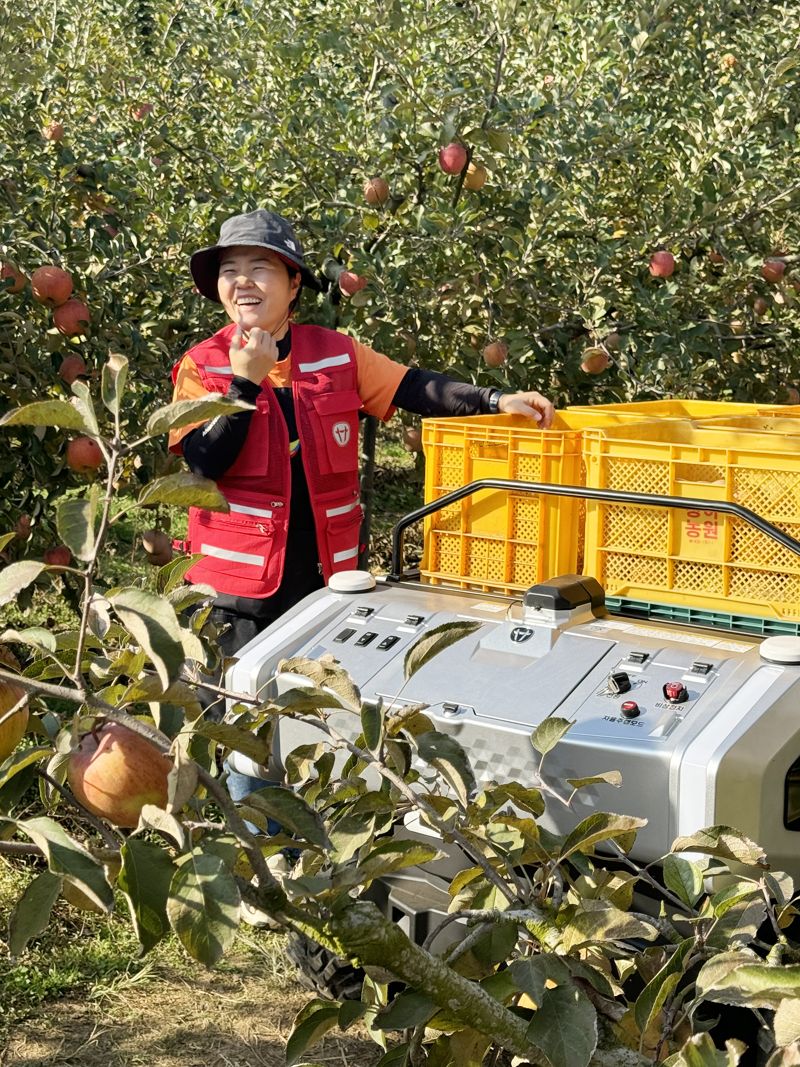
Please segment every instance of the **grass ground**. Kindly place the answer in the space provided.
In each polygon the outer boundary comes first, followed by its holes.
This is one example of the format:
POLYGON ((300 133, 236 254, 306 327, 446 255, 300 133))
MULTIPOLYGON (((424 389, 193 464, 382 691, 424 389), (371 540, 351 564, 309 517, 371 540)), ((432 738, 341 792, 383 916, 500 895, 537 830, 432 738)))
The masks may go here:
MULTIPOLYGON (((282 936, 244 927, 233 953, 211 972, 186 958, 175 939, 168 939, 142 960, 121 898, 118 913, 109 918, 79 911, 59 900, 50 926, 18 960, 10 959, 1 944, 11 911, 33 875, 32 867, 24 862, 0 859, 0 1067, 277 1067, 285 1062, 283 1050, 295 1016, 310 997, 286 960, 282 936)), ((375 498, 371 566, 377 573, 387 568, 392 524, 421 502, 421 484, 414 457, 401 444, 399 427, 381 429, 375 478, 375 498)), ((110 583, 151 582, 154 571, 145 565, 136 532, 153 524, 152 512, 125 518, 115 530, 114 551, 103 557, 103 579, 110 583)), ((379 1058, 380 1050, 363 1032, 329 1038, 309 1055, 318 1065, 368 1067, 379 1058)), ((73 615, 62 591, 38 592, 29 611, 4 610, 1 625, 68 625, 73 615)), ((409 533, 407 559, 411 565, 419 558, 420 535, 409 533)))

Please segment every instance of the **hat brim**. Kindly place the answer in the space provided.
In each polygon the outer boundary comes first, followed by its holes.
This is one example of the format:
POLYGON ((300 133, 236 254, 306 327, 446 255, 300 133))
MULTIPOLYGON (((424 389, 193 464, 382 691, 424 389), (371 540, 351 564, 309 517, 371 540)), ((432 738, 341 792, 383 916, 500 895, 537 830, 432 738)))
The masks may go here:
MULTIPOLYGON (((206 298, 216 303, 221 304, 218 292, 219 262, 221 252, 227 245, 214 245, 197 251, 190 257, 190 270, 197 289, 206 298)), ((308 268, 294 261, 279 248, 267 243, 252 243, 252 247, 260 247, 274 252, 290 268, 300 273, 303 285, 317 292, 323 290, 320 281, 308 268)))

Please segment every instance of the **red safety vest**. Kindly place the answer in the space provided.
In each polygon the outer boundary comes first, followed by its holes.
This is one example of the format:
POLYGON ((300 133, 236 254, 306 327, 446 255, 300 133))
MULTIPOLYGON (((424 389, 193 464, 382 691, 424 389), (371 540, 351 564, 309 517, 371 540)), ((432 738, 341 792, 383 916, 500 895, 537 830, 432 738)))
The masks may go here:
MULTIPOLYGON (((230 505, 229 514, 190 507, 188 538, 190 551, 205 556, 186 573, 190 582, 210 584, 217 592, 260 599, 276 593, 282 578, 288 529, 291 476, 288 431, 276 395, 268 383, 263 383, 245 443, 237 459, 217 483, 230 505)), ((344 334, 317 326, 292 325, 292 386, 301 452, 316 530, 318 551, 324 577, 357 567, 362 510, 359 501, 358 413, 362 405, 357 389, 357 368, 353 341, 344 334)), ((186 353, 197 366, 205 390, 226 394, 233 376, 228 351, 235 326, 231 324, 186 353)))

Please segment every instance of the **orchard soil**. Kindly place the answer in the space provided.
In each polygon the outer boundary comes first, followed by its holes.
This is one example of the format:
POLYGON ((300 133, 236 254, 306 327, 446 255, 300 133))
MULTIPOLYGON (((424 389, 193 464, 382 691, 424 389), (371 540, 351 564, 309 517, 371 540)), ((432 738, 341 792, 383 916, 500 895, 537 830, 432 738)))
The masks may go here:
MULTIPOLYGON (((242 926, 235 950, 211 971, 187 959, 172 938, 141 960, 121 897, 111 919, 78 911, 61 901, 51 927, 20 960, 9 960, 0 941, 0 1067, 248 1067, 283 1067, 285 1047, 295 1016, 311 997, 286 959, 283 936, 242 926)), ((401 422, 380 429, 376 471, 371 566, 377 574, 388 569, 393 523, 421 503, 421 460, 403 449, 401 422)), ((370 1067, 380 1058, 381 1050, 361 1029, 355 1028, 342 1036, 336 1031, 308 1053, 312 1060, 326 1067, 370 1067)), ((25 864, 0 862, 0 938, 5 936, 9 913, 32 876, 25 864)), ((128 541, 109 568, 117 581, 147 567, 137 533, 154 522, 151 513, 125 531, 128 541)), ((35 602, 25 617, 26 625, 60 620, 67 608, 64 604, 35 602)), ((406 565, 418 563, 422 534, 409 530, 406 565)), ((2 618, 4 626, 22 620, 2 618)))

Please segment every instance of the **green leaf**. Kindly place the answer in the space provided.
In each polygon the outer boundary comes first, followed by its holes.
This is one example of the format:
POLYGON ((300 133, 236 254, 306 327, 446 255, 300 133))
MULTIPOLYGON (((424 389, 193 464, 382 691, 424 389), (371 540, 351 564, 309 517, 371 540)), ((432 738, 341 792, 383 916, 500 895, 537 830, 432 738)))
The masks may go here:
POLYGON ((349 813, 338 819, 330 832, 330 844, 335 863, 343 863, 351 859, 360 848, 372 839, 375 829, 375 813, 349 813))
POLYGON ((382 745, 384 725, 384 714, 380 705, 370 702, 366 702, 362 705, 361 714, 361 723, 366 747, 374 754, 378 753, 382 745))
POLYGON ((672 953, 665 964, 648 983, 635 1002, 634 1017, 642 1035, 646 1032, 660 1011, 666 998, 682 976, 684 967, 684 960, 694 944, 694 938, 686 938, 672 953))
POLYGON ((699 865, 682 857, 668 854, 664 859, 662 873, 665 886, 674 893, 688 906, 693 906, 703 891, 703 872, 699 865))
POLYGON ((109 596, 109 600, 120 620, 152 661, 163 687, 167 688, 177 678, 185 659, 178 619, 172 606, 162 598, 144 590, 128 588, 109 596))
POLYGON ((99 437, 99 427, 90 388, 87 383, 78 379, 72 383, 71 388, 74 395, 72 403, 82 416, 84 424, 88 429, 89 434, 95 437, 99 437))
POLYGON ((191 957, 208 966, 215 964, 233 944, 239 921, 240 895, 234 879, 219 856, 194 851, 176 871, 171 882, 167 904, 167 915, 172 928, 191 957))
POLYGON ((800 1041, 800 999, 792 996, 783 1000, 778 1005, 773 1020, 773 1027, 776 1041, 778 1045, 783 1046, 789 1045, 796 1041, 800 1041))
POLYGON ((490 791, 493 798, 501 803, 506 798, 523 811, 528 812, 537 818, 544 813, 545 805, 540 790, 525 787, 517 783, 502 783, 490 791))
POLYGON ((47 870, 37 875, 29 884, 14 909, 9 919, 8 947, 11 957, 19 956, 31 940, 42 934, 48 925, 52 908, 61 890, 62 878, 47 870))
POLYGON ((285 1051, 286 1067, 293 1067, 298 1064, 306 1049, 316 1043, 338 1024, 339 1004, 335 1002, 315 1000, 304 1007, 295 1020, 292 1032, 287 1042, 285 1051))
MULTIPOLYGON (((177 556, 167 564, 156 571, 156 589, 159 594, 163 595, 183 587, 183 578, 188 570, 204 557, 201 553, 177 556)), ((199 588, 191 585, 190 589, 199 588)))
POLYGON ((34 746, 15 750, 0 766, 0 789, 4 787, 16 774, 52 755, 54 751, 51 746, 34 746))
POLYGON ((514 961, 509 968, 515 984, 517 988, 527 994, 537 1007, 542 1005, 548 979, 559 985, 565 983, 569 978, 569 972, 564 962, 554 955, 543 953, 524 959, 514 961))
POLYGON ((775 69, 775 76, 779 78, 792 69, 800 63, 800 54, 797 53, 786 56, 777 63, 775 69))
POLYGON ((580 789, 586 786, 591 785, 604 783, 619 788, 622 783, 622 776, 620 771, 616 770, 613 770, 599 774, 581 778, 571 778, 566 781, 575 789, 580 789))
POLYGON ((92 558, 95 542, 95 524, 99 499, 99 487, 92 486, 87 497, 64 497, 58 503, 56 509, 56 523, 59 536, 75 557, 85 562, 92 558))
POLYGON ((431 998, 424 994, 413 990, 402 991, 389 1005, 379 1011, 372 1025, 377 1029, 384 1030, 399 1030, 416 1027, 425 1024, 437 1010, 437 1005, 431 998))
POLYGON ((279 786, 275 786, 258 790, 248 795, 247 802, 249 806, 268 815, 294 836, 297 836, 322 849, 331 848, 321 816, 315 811, 298 795, 292 791, 279 786))
POLYGON ((135 931, 143 952, 147 952, 167 934, 170 928, 166 908, 175 867, 166 850, 154 844, 129 836, 121 850, 122 865, 117 884, 126 897, 135 931))
POLYGON ((598 843, 629 837, 633 832, 647 825, 647 820, 624 815, 605 813, 595 813, 580 822, 563 841, 559 862, 578 850, 588 855, 598 843))
POLYGON ((193 400, 183 400, 160 407, 149 417, 146 429, 147 434, 152 436, 169 432, 196 423, 202 423, 218 416, 231 415, 239 411, 255 410, 254 405, 247 404, 229 399, 221 395, 193 400))
POLYGON ((20 631, 10 629, 3 632, 0 636, 0 643, 21 643, 40 651, 55 652, 57 647, 56 637, 50 631, 42 627, 30 627, 20 631))
POLYGON ((578 946, 593 942, 604 943, 610 941, 637 938, 645 940, 653 940, 657 935, 656 928, 618 908, 605 899, 583 899, 570 918, 562 934, 564 948, 568 953, 578 946))
POLYGON ((451 786, 464 807, 476 790, 476 781, 466 753, 458 741, 452 736, 434 731, 418 735, 414 740, 414 744, 421 759, 437 769, 451 786))
POLYGON ((739 1063, 746 1046, 736 1040, 726 1041, 726 1051, 718 1050, 708 1033, 701 1033, 689 1038, 679 1052, 668 1058, 664 1063, 664 1067, 736 1067, 739 1063))
POLYGON ((707 966, 703 968, 697 978, 697 991, 705 998, 719 1003, 775 1010, 786 997, 800 997, 800 964, 796 964, 774 967, 764 963, 743 963, 711 979, 707 966))
POLYGON ((0 552, 2 552, 8 545, 14 541, 16 537, 16 533, 12 532, 0 535, 0 552))
POLYGON ((196 733, 213 740, 231 750, 239 752, 250 758, 259 764, 265 763, 269 754, 269 745, 265 739, 256 735, 250 731, 228 723, 221 722, 217 723, 203 720, 196 723, 194 728, 196 733))
POLYGON ((457 621, 440 625, 428 631, 407 650, 404 659, 404 676, 407 681, 430 660, 453 644, 478 630, 482 624, 475 621, 457 621))
POLYGON ((15 820, 16 827, 42 849, 48 862, 48 868, 53 874, 62 876, 88 896, 97 906, 107 912, 113 909, 113 892, 107 880, 102 866, 80 845, 71 839, 60 825, 48 817, 37 817, 26 820, 15 820))
POLYGON ((117 353, 111 353, 102 369, 101 378, 101 397, 104 405, 113 415, 118 415, 120 410, 120 404, 125 388, 128 372, 128 360, 124 355, 117 353))
POLYGON ((408 1058, 409 1050, 408 1045, 404 1044, 394 1047, 384 1054, 381 1058, 375 1065, 375 1067, 408 1067, 408 1058))
POLYGON ((556 717, 549 717, 542 721, 531 736, 531 744, 542 756, 546 755, 565 735, 571 728, 573 723, 565 719, 556 717))
POLYGON ((15 599, 19 593, 37 579, 41 573, 47 569, 46 565, 37 561, 25 560, 7 566, 0 571, 0 606, 4 605, 15 599))
POLYGON ((389 873, 406 867, 420 865, 431 862, 442 857, 443 853, 434 847, 409 840, 390 839, 382 842, 370 851, 359 867, 365 881, 385 876, 389 873))
POLYGON ((6 413, 0 420, 0 426, 27 425, 45 427, 51 426, 77 430, 87 433, 92 432, 83 415, 76 406, 65 400, 54 400, 34 402, 6 413))
POLYGON ((212 480, 187 472, 179 472, 156 479, 143 488, 138 499, 139 506, 153 506, 157 504, 165 504, 186 507, 191 505, 209 510, 228 512, 230 508, 227 500, 212 480))
POLYGON ((587 1067, 597 1046, 597 1021, 595 1009, 586 996, 569 982, 546 990, 541 1005, 530 1022, 527 1033, 528 1039, 545 1054, 552 1067, 587 1067))
POLYGON ((727 860, 732 860, 746 864, 762 867, 767 866, 767 859, 762 849, 754 842, 729 826, 717 825, 700 830, 690 836, 678 838, 672 844, 670 852, 698 852, 727 860))

